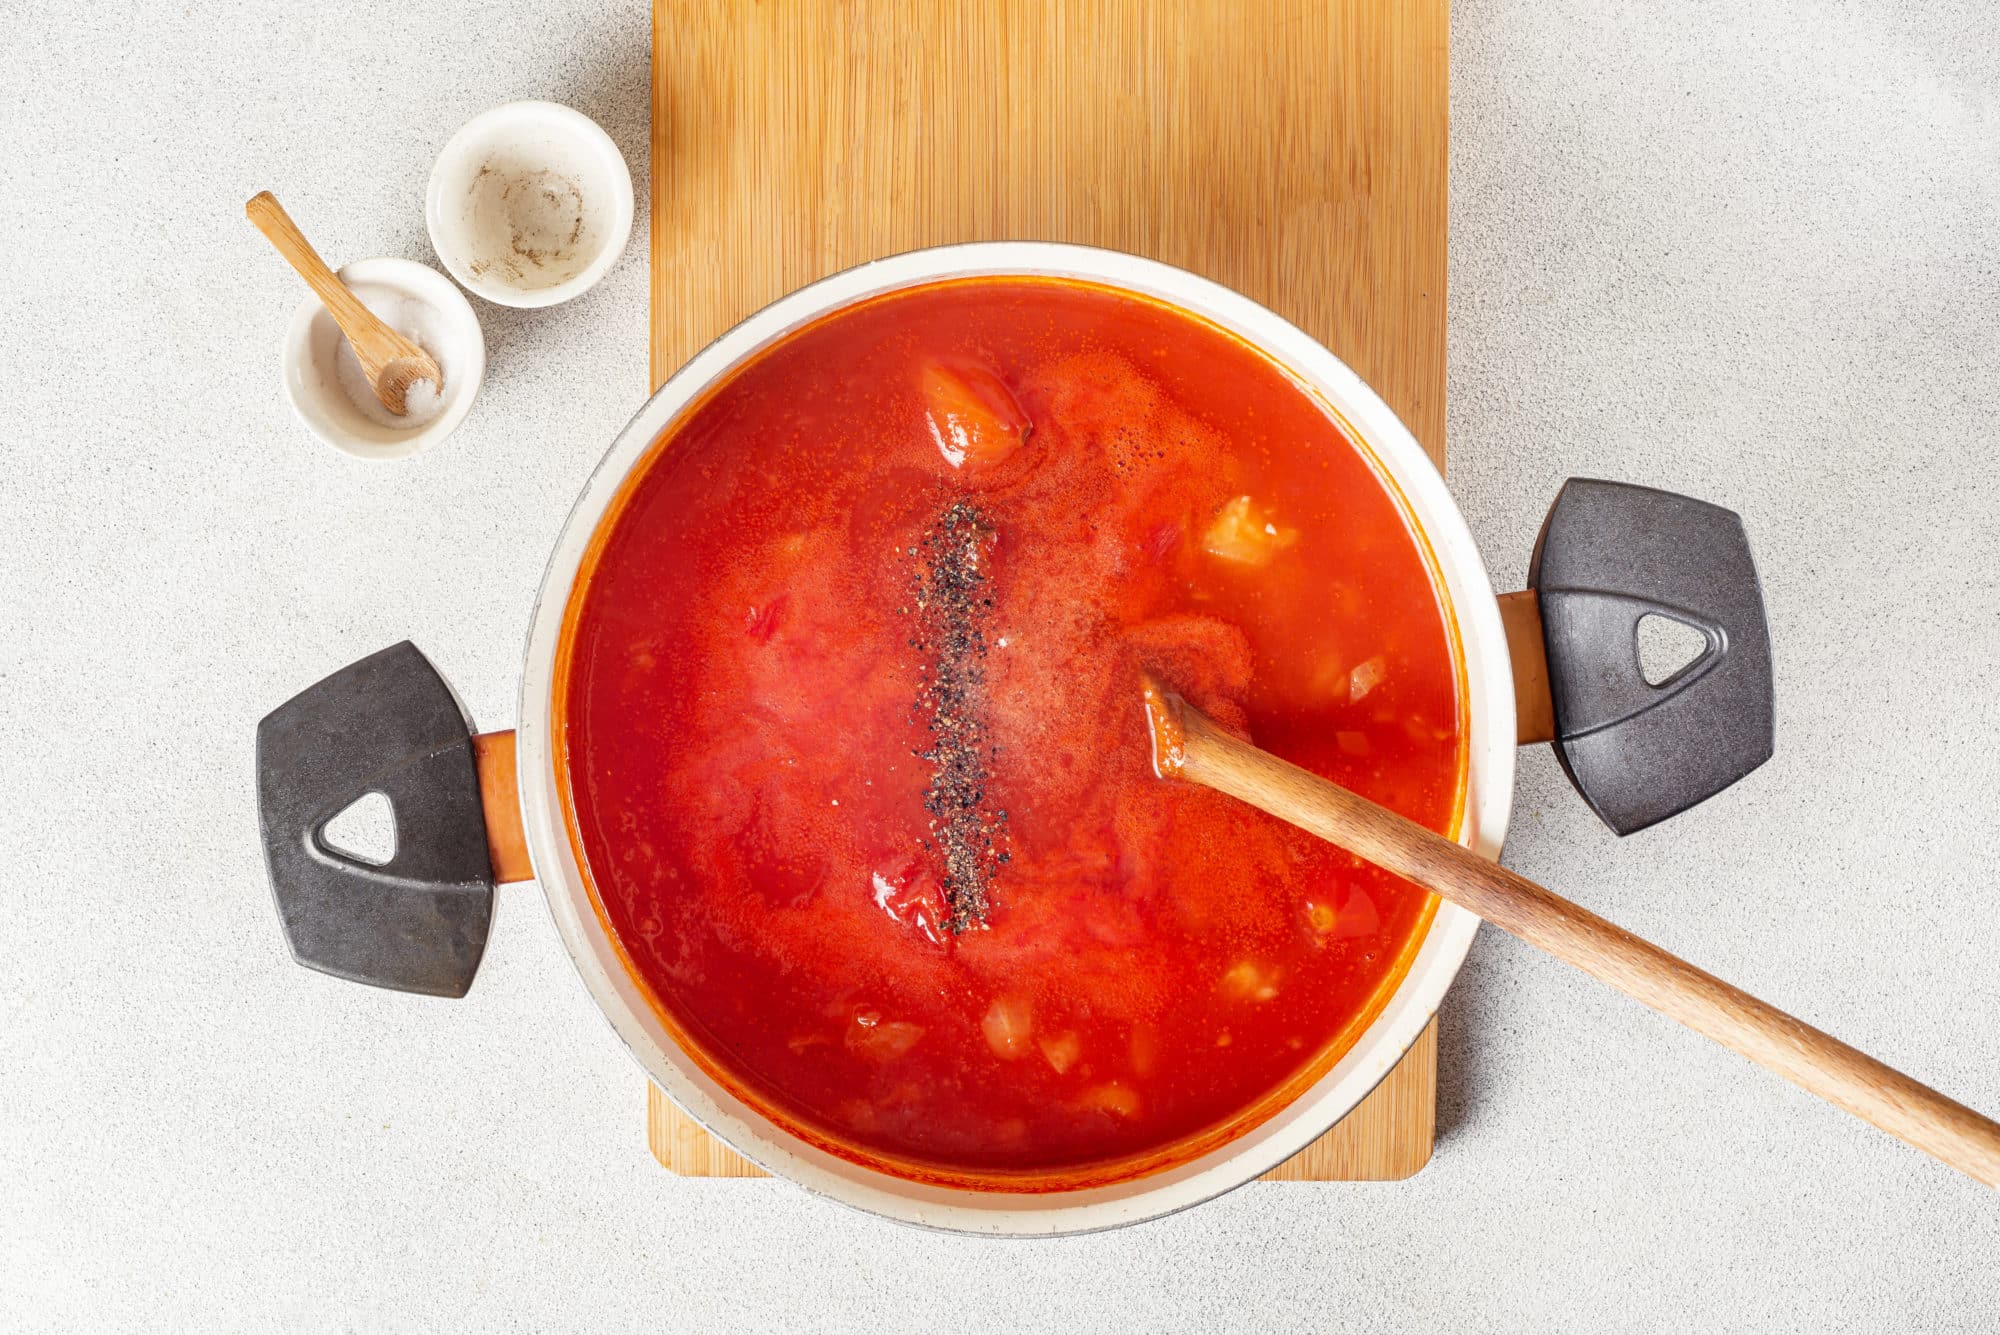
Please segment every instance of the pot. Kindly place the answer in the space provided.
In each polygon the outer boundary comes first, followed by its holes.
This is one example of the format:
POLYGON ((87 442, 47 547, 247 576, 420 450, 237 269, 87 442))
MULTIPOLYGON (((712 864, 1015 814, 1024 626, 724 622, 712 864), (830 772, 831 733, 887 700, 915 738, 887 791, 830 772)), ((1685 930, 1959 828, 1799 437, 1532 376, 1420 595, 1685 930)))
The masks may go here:
POLYGON ((1328 350, 1269 310, 1222 286, 1159 263, 1119 253, 1050 243, 976 243, 908 253, 843 271, 777 301, 706 347, 649 400, 616 439, 577 500, 546 567, 525 652, 517 731, 473 737, 449 688, 411 644, 398 645, 340 671, 271 713, 258 728, 262 832, 279 914, 295 958, 310 967, 372 984, 439 995, 463 995, 484 947, 495 881, 537 878, 583 982, 647 1075, 705 1128, 762 1168, 830 1198, 904 1222, 971 1233, 1055 1235, 1120 1226, 1185 1208, 1250 1181, 1310 1144, 1360 1102, 1400 1059, 1435 1013, 1479 925, 1470 912, 1441 903, 1409 970, 1360 1040, 1284 1109, 1239 1137, 1181 1164, 1131 1180, 1035 1195, 922 1184, 838 1158, 770 1122, 705 1073, 667 1030, 623 962, 565 832, 559 790, 560 740, 551 733, 555 663, 564 612, 587 547, 622 484, 684 410, 759 349, 839 308, 889 291, 948 278, 1026 274, 1065 277, 1145 295, 1211 321, 1258 348, 1316 398, 1375 463, 1429 552, 1459 657, 1468 709, 1469 768, 1459 839, 1497 858, 1508 822, 1517 743, 1552 740, 1581 795, 1621 834, 1651 824, 1728 786, 1771 754, 1771 660, 1759 586, 1742 525, 1733 513, 1686 497, 1613 483, 1573 480, 1559 494, 1538 541, 1528 590, 1497 599, 1463 518, 1428 456, 1384 402, 1328 350), (397 849, 386 865, 367 865, 326 842, 325 824, 367 793, 385 794, 396 809, 397 849), (1705 649, 1664 683, 1647 683, 1639 662, 1636 627, 1649 614, 1694 627, 1705 649))

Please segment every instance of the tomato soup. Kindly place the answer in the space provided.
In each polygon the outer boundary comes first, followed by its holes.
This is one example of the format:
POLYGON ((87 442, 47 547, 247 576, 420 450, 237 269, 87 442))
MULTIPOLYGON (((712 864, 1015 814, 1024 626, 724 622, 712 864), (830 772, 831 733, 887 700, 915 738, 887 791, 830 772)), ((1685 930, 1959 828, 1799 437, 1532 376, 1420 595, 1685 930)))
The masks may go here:
POLYGON ((662 1016, 705 1068, 776 1122, 845 1157, 926 1180, 1032 1190, 1098 1181, 1172 1164, 1256 1125, 1330 1065, 1387 1000, 1431 918, 1430 897, 1243 804, 1152 773, 1139 674, 1151 671, 1228 728, 1440 831, 1456 828, 1466 773, 1462 695, 1453 636, 1424 547, 1379 472, 1317 401, 1242 342, 1182 312, 1107 289, 1050 279, 960 280, 901 291, 834 314, 760 353, 681 417, 626 485, 596 539, 568 608, 556 697, 571 834, 607 924, 662 1016))

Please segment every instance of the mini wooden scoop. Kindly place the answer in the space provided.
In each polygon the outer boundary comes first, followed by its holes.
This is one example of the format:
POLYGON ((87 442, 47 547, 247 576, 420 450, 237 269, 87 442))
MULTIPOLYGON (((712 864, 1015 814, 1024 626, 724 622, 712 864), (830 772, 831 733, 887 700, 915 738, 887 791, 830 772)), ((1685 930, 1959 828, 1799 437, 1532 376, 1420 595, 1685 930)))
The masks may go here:
POLYGON ((1234 737, 1149 677, 1142 688, 1152 732, 1154 769, 1163 777, 1187 780, 1231 795, 1321 837, 1478 915, 1990 1187, 2000 1187, 2000 1125, 1496 863, 1408 819, 1234 737))
POLYGON ((427 380, 439 394, 444 388, 438 363, 421 347, 389 326, 363 304, 314 249, 270 191, 262 191, 246 203, 246 215, 315 292, 347 338, 377 397, 391 413, 401 416, 407 413, 406 395, 411 384, 427 380))

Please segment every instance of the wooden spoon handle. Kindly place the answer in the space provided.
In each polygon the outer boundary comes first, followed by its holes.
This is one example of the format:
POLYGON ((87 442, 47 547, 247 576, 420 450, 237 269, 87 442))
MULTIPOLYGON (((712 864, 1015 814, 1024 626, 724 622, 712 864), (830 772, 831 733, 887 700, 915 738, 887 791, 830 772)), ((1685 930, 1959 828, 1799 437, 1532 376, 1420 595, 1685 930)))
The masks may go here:
POLYGON ((380 323, 313 248, 271 192, 262 191, 246 203, 246 215, 272 243, 274 247, 315 292, 359 353, 365 339, 371 339, 380 323))
POLYGON ((2000 1125, 1458 843, 1232 736, 1192 708, 1183 706, 1162 769, 1244 800, 1444 897, 1990 1187, 2000 1187, 2000 1125))

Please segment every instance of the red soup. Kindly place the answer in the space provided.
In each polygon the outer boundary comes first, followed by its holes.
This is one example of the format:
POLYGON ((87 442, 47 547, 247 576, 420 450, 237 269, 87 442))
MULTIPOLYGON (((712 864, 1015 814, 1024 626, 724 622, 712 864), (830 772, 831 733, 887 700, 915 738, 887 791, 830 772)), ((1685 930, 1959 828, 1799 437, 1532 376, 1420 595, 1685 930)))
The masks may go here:
POLYGON ((595 542, 569 608, 556 689, 572 835, 609 927, 668 1025, 705 1068, 778 1123, 847 1158, 930 1180, 1032 1191, 1159 1169, 1250 1129, 1325 1070, 1386 1002, 1432 916, 1429 897, 1241 804, 1152 774, 1137 674, 1149 669, 1256 742, 1442 831, 1456 827, 1464 779, 1463 710, 1451 633, 1423 547, 1378 471, 1313 399, 1242 342, 1179 311, 1086 284, 1015 278, 955 281, 904 291, 832 315, 760 354, 682 417, 627 484, 595 542))

